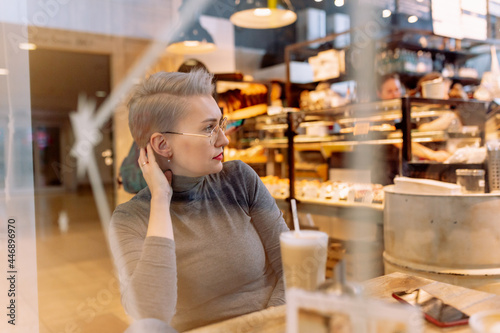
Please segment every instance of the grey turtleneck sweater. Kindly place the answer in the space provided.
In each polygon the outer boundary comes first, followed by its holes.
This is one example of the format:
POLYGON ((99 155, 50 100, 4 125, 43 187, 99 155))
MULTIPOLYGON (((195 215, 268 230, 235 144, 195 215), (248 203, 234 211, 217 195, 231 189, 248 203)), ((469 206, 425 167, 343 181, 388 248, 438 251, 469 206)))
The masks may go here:
POLYGON ((129 315, 135 319, 154 318, 163 320, 179 331, 183 331, 285 303, 279 240, 279 234, 288 229, 274 200, 256 174, 250 167, 239 161, 224 162, 222 172, 197 178, 174 176, 172 181, 173 195, 170 208, 175 240, 159 237, 146 237, 149 216, 151 193, 146 187, 128 202, 118 206, 113 214, 110 227, 110 245, 120 279, 122 294, 122 302, 129 315))

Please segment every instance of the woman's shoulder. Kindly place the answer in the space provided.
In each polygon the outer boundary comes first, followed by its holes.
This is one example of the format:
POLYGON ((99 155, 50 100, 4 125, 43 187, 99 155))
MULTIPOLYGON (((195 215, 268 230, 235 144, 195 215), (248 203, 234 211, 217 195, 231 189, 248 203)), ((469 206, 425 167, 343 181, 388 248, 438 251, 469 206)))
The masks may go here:
POLYGON ((256 175, 255 171, 247 164, 243 162, 240 160, 234 160, 230 161, 224 162, 223 167, 223 171, 222 169, 223 174, 227 174, 232 176, 235 177, 241 177, 242 175, 247 176, 252 176, 252 177, 256 175))
POLYGON ((118 205, 115 209, 112 216, 112 224, 118 224, 127 223, 127 221, 132 219, 136 221, 137 218, 145 217, 147 218, 149 211, 151 196, 149 189, 147 187, 140 191, 133 197, 128 201, 118 205))
POLYGON ((228 161, 223 163, 223 169, 218 175, 221 181, 235 183, 239 184, 248 183, 254 183, 259 177, 255 171, 247 164, 239 160, 228 161))
POLYGON ((230 187, 234 189, 239 188, 241 191, 248 192, 249 189, 252 189, 259 185, 259 177, 255 171, 247 164, 239 160, 234 160, 232 161, 224 162, 223 166, 223 170, 217 174, 218 181, 224 186, 231 185, 230 187))
POLYGON ((149 205, 151 198, 151 192, 150 192, 148 187, 146 187, 133 196, 130 200, 121 204, 117 206, 115 211, 118 210, 126 210, 130 207, 135 207, 140 206, 145 204, 149 205))

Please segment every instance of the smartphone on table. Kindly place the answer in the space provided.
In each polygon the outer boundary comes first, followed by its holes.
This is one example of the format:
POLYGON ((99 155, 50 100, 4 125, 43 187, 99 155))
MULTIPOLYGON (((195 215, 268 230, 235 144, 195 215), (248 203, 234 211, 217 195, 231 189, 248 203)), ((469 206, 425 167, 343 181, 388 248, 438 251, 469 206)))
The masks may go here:
POLYGON ((469 316, 451 305, 445 303, 440 299, 421 289, 413 289, 405 291, 395 292, 391 295, 400 302, 416 306, 417 304, 421 308, 425 318, 428 321, 439 327, 450 327, 468 324, 469 316))

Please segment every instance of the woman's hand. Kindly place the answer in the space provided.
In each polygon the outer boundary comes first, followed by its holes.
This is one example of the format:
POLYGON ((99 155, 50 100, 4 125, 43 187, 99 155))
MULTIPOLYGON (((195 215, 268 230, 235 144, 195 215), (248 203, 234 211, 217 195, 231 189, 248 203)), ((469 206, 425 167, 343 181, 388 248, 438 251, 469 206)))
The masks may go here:
POLYGON ((437 150, 439 151, 434 151, 429 159, 434 160, 439 162, 443 162, 447 160, 451 155, 449 152, 442 150, 437 150))
POLYGON ((171 180, 172 182, 172 172, 169 170, 163 172, 156 161, 155 157, 154 152, 150 144, 148 142, 147 148, 140 148, 140 155, 138 161, 141 170, 150 190, 151 194, 153 198, 158 197, 165 197, 170 202, 172 195, 171 180))
POLYGON ((151 193, 151 201, 150 212, 147 236, 151 236, 164 237, 172 239, 174 238, 171 218, 169 210, 169 206, 173 191, 171 187, 172 175, 171 171, 163 172, 156 161, 153 149, 149 143, 146 148, 141 148, 138 162, 140 166, 151 193))

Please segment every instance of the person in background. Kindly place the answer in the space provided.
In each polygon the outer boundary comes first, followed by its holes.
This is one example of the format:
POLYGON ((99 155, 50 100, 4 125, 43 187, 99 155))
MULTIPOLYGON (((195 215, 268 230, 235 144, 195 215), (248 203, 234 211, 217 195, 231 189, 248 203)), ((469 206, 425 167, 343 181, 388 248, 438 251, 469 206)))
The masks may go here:
MULTIPOLYGON (((384 100, 398 98, 402 97, 402 86, 398 74, 389 74, 379 77, 378 84, 377 94, 380 99, 384 100)), ((436 150, 436 151, 416 142, 412 142, 412 154, 422 159, 444 162, 451 154, 444 150, 436 150)), ((422 131, 436 130, 436 127, 449 125, 456 117, 454 112, 450 112, 433 121, 421 125, 417 128, 422 131)), ((415 96, 421 94, 421 89, 422 83, 431 80, 437 79, 440 75, 439 73, 429 73, 420 79, 417 84, 417 88, 409 92, 410 95, 415 96)), ((396 147, 401 148, 401 144, 396 144, 396 147)))
POLYGON ((377 86, 377 94, 378 98, 383 100, 399 98, 402 97, 402 86, 398 74, 388 74, 380 77, 377 86))
MULTIPOLYGON (((452 84, 451 80, 444 78, 439 72, 432 72, 425 75, 419 80, 415 89, 411 91, 411 95, 414 96, 423 97, 422 87, 425 82, 434 81, 441 81, 444 88, 443 99, 455 98, 467 100, 468 96, 464 91, 462 86, 458 83, 455 83, 450 90, 452 84)), ((452 110, 442 113, 440 116, 433 120, 419 124, 418 129, 421 131, 459 131, 462 127, 462 122, 458 113, 452 110)), ((440 162, 443 162, 451 156, 450 152, 443 150, 434 151, 422 145, 419 145, 414 153, 416 155, 440 162)))
MULTIPOLYGON (((370 160, 369 167, 371 182, 377 184, 386 185, 393 184, 393 179, 399 174, 400 152, 397 145, 387 145, 383 144, 379 145, 365 145, 361 144, 355 148, 359 156, 364 156, 370 160)), ((398 74, 388 74, 386 75, 378 76, 376 81, 377 85, 376 94, 378 99, 385 100, 400 98, 403 94, 403 90, 398 74)))
POLYGON ((140 148, 139 164, 148 186, 127 202, 118 206, 112 216, 109 235, 111 250, 119 276, 123 305, 129 315, 136 320, 159 319, 180 332, 285 303, 279 236, 288 228, 275 201, 253 169, 239 160, 222 163, 224 146, 229 142, 224 134, 226 121, 212 95, 214 89, 212 75, 200 69, 188 73, 172 73, 160 72, 151 76, 138 86, 129 103, 129 126, 134 140, 140 148))
MULTIPOLYGON (((432 72, 425 75, 418 81, 415 89, 410 92, 410 96, 425 97, 422 91, 422 87, 425 82, 434 81, 442 82, 443 88, 443 99, 456 98, 468 100, 467 94, 463 91, 463 87, 459 83, 454 84, 452 89, 450 91, 451 82, 449 79, 445 79, 439 72, 432 72)), ((442 131, 449 130, 452 126, 454 130, 458 130, 463 126, 459 116, 453 111, 451 110, 446 112, 434 120, 420 124, 418 129, 422 131, 442 131)))

